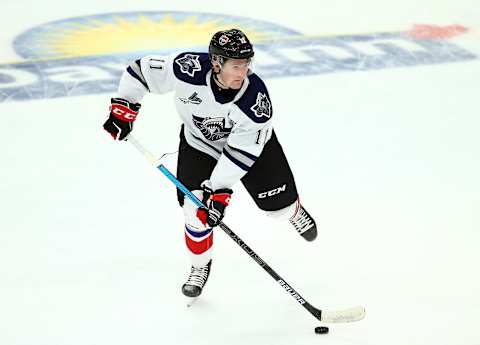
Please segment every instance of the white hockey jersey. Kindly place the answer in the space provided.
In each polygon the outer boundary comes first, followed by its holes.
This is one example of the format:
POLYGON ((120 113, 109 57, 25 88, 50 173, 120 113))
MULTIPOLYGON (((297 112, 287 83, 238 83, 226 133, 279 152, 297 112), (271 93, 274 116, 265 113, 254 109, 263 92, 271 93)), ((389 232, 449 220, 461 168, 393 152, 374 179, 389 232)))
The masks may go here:
POLYGON ((256 74, 250 73, 233 100, 222 103, 224 100, 213 92, 211 85, 211 64, 207 53, 186 53, 175 56, 147 56, 129 65, 121 77, 117 96, 139 104, 147 92, 162 94, 173 91, 177 111, 184 124, 185 137, 189 145, 219 160, 210 177, 213 189, 230 188, 245 175, 255 162, 272 134, 272 107, 268 92, 264 83, 256 74))

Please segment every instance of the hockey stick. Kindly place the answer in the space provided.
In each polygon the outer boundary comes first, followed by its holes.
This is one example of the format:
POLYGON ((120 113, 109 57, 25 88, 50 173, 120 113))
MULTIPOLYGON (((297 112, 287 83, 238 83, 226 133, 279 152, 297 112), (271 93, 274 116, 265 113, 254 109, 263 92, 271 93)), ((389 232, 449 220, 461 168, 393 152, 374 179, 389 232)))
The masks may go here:
MULTIPOLYGON (((260 266, 289 294, 301 305, 313 315, 318 320, 324 322, 334 323, 351 322, 360 320, 365 317, 365 309, 360 306, 342 310, 321 310, 316 308, 309 303, 296 291, 278 274, 236 234, 224 223, 220 222, 219 227, 233 240, 260 266)), ((190 191, 150 152, 134 137, 130 134, 127 140, 140 152, 159 170, 198 207, 205 207, 205 205, 190 191)))

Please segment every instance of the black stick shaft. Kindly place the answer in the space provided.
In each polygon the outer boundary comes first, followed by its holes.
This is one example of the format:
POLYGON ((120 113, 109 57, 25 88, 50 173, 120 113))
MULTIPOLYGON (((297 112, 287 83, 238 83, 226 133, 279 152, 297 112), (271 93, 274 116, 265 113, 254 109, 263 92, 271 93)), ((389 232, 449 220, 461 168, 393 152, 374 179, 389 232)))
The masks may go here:
POLYGON ((237 235, 224 223, 220 222, 219 226, 240 247, 261 267, 281 286, 288 293, 301 305, 311 313, 316 319, 321 320, 321 310, 314 307, 309 303, 295 290, 278 274, 252 249, 237 235))

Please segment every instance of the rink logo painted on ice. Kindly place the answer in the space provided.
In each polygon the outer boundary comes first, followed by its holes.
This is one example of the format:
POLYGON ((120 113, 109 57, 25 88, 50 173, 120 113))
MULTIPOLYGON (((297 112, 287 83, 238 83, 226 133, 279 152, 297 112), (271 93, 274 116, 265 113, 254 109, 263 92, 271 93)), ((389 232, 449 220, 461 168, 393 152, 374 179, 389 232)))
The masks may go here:
MULTIPOLYGON (((244 17, 208 13, 169 11, 151 11, 149 12, 132 12, 112 13, 62 19, 34 27, 19 35, 13 42, 13 47, 16 53, 27 61, 19 63, 0 64, 0 101, 15 101, 103 93, 115 91, 120 77, 127 64, 143 56, 152 54, 163 55, 189 51, 205 52, 214 32, 234 27, 242 29, 253 42, 269 42, 288 37, 301 36, 299 32, 276 24, 244 17)), ((194 74, 197 67, 194 61, 189 61, 190 65, 184 64, 182 69, 188 74, 194 74)))
POLYGON ((133 12, 111 13, 62 19, 34 27, 19 35, 14 41, 13 45, 16 52, 24 58, 34 59, 80 57, 99 55, 108 55, 127 54, 135 52, 151 52, 167 50, 182 51, 187 48, 196 47, 205 48, 214 32, 233 27, 238 27, 244 30, 253 41, 275 39, 300 33, 276 24, 243 17, 208 13, 169 11, 146 11, 144 12, 133 12))
MULTIPOLYGON (((13 101, 115 92, 120 76, 129 63, 145 55, 154 54, 162 55, 187 51, 206 51, 211 35, 219 30, 231 27, 238 27, 244 30, 254 44, 255 52, 254 71, 264 78, 274 78, 344 72, 355 72, 469 61, 479 57, 451 39, 465 32, 465 28, 457 25, 445 27, 419 26, 407 31, 321 37, 305 36, 294 30, 270 23, 239 17, 187 12, 137 12, 99 15, 61 20, 33 28, 18 36, 14 42, 15 51, 29 62, 0 64, 0 102, 13 101)), ((195 58, 180 62, 185 74, 194 75, 198 68, 195 58)), ((253 110, 257 116, 269 116, 268 105, 261 98, 253 110)))

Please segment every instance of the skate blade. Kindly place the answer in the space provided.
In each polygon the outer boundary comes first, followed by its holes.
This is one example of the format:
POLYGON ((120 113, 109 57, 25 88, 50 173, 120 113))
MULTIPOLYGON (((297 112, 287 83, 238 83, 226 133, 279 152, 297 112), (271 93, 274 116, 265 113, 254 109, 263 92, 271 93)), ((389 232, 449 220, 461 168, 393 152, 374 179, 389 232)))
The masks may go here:
POLYGON ((186 297, 188 296, 185 297, 186 301, 187 307, 191 307, 196 301, 199 298, 197 297, 186 297))

